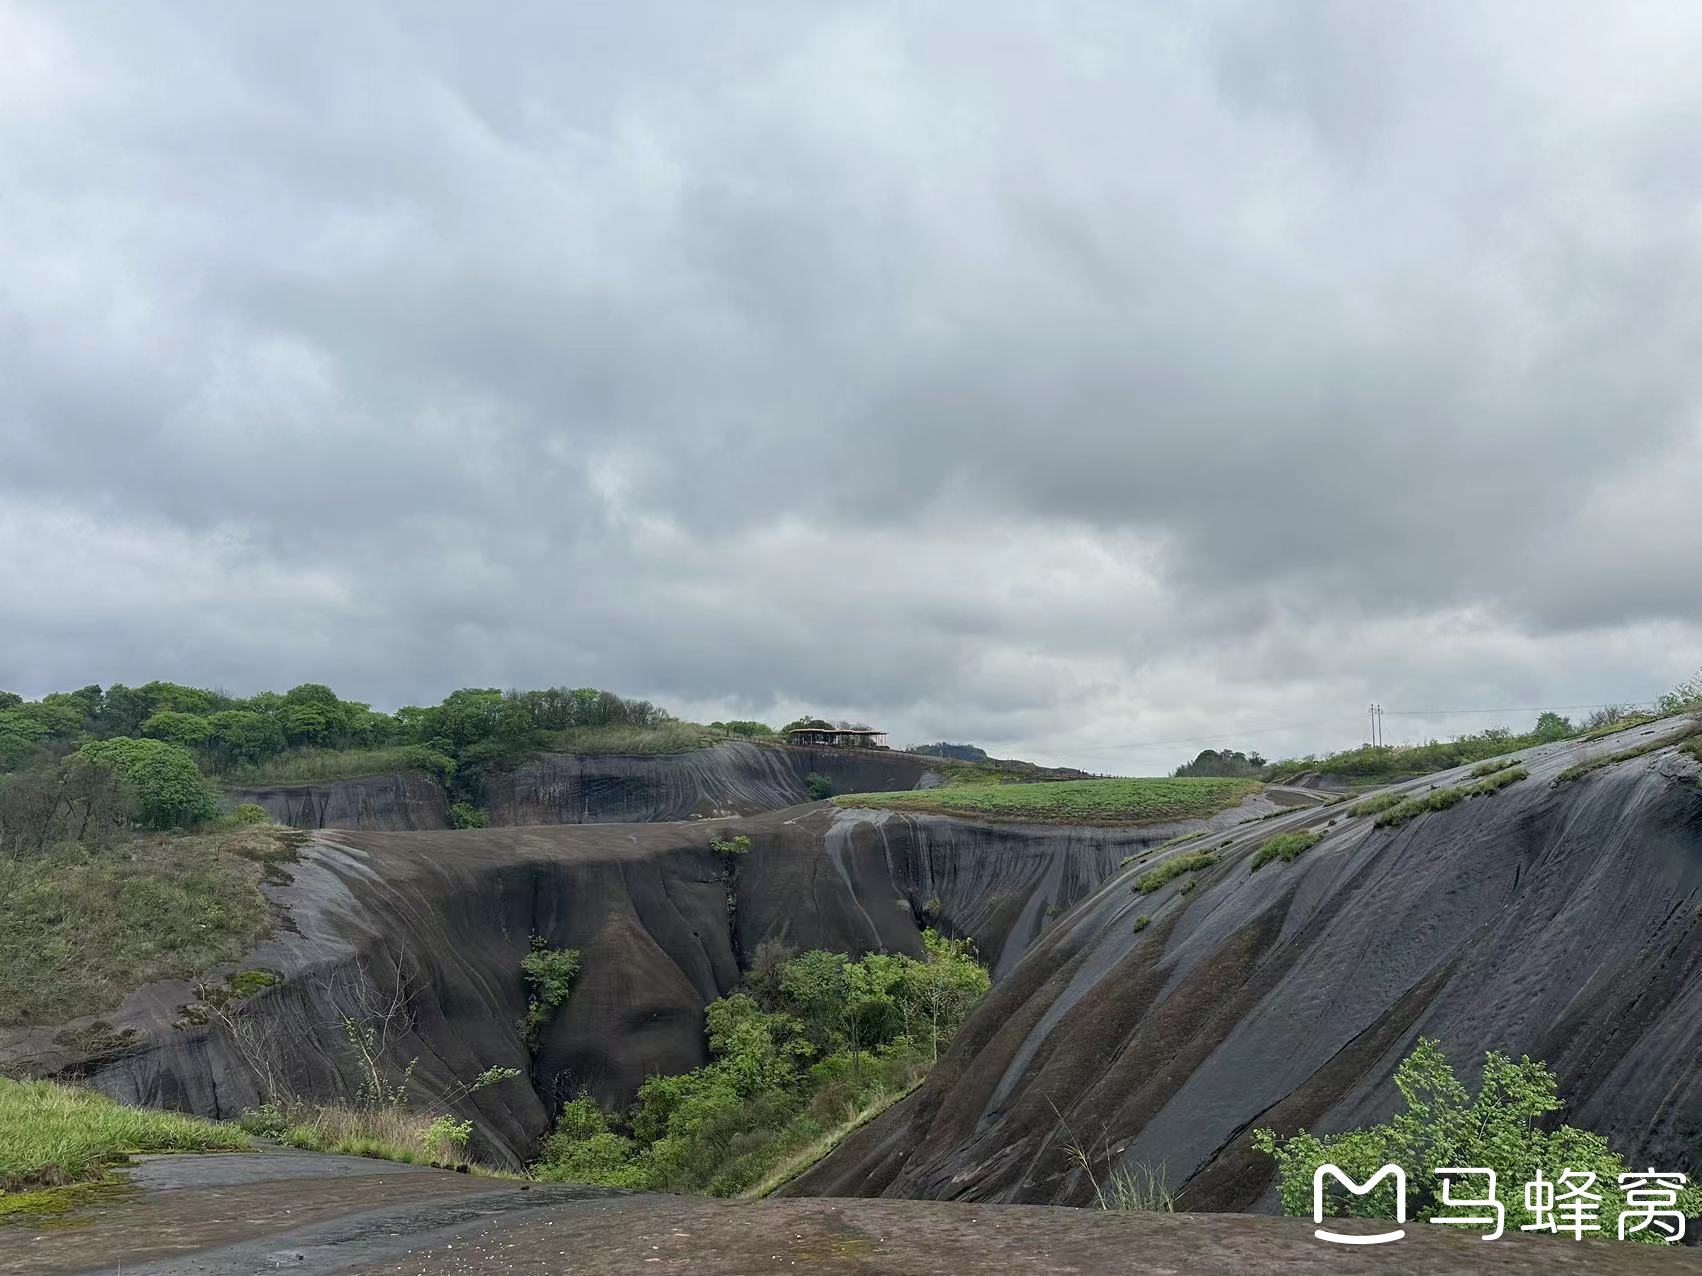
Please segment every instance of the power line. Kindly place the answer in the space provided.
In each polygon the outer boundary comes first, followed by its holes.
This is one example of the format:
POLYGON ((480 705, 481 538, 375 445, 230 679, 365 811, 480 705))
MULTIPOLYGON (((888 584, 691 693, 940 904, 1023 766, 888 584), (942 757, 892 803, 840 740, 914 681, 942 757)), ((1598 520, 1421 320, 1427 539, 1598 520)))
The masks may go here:
MULTIPOLYGON (((1225 740, 1239 740, 1255 735, 1341 724, 1352 721, 1364 723, 1366 714, 1362 711, 1354 715, 1307 722, 1269 725, 1216 734, 1163 740, 1110 744, 1077 749, 1076 752, 1103 752, 1115 750, 1165 747, 1225 740)), ((1653 703, 1659 696, 1634 699, 1613 700, 1591 704, 1556 705, 1467 709, 1399 710, 1377 709, 1377 715, 1435 717, 1455 715, 1521 713, 1602 708, 1621 704, 1632 706, 1653 703)))
POLYGON ((1654 702, 1658 697, 1652 696, 1633 700, 1610 701, 1591 704, 1556 705, 1497 708, 1473 709, 1399 710, 1379 710, 1383 714, 1403 716, 1443 716, 1459 714, 1475 714, 1537 712, 1601 708, 1619 705, 1635 706, 1654 702))

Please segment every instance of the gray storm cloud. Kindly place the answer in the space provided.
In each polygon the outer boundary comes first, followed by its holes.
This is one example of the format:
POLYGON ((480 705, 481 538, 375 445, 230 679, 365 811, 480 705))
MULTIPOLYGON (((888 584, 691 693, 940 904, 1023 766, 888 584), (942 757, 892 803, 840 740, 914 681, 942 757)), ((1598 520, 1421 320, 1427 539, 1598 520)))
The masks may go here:
MULTIPOLYGON (((1702 12, 1673 5, 756 5, 251 7, 0 5, 0 537, 0 684, 24 691, 161 676, 250 690, 314 678, 386 705, 436 699, 457 685, 602 684, 708 716, 816 710, 881 721, 901 739, 972 738, 993 750, 1115 771, 1167 768, 1207 736, 1279 753, 1352 743, 1365 700, 1418 710, 1584 703, 1653 694, 1702 663, 1702 414, 1702 80, 1702 12)), ((1390 725, 1408 738, 1475 728, 1494 718, 1416 714, 1390 725)))

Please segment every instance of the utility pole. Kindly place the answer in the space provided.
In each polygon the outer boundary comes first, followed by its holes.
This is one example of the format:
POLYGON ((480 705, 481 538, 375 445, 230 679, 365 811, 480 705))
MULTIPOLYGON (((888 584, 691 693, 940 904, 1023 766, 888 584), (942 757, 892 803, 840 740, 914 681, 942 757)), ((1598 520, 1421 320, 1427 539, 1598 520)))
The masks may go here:
POLYGON ((1380 705, 1374 703, 1369 706, 1370 734, 1370 742, 1375 747, 1380 747, 1383 742, 1383 734, 1381 728, 1381 722, 1383 711, 1380 705))

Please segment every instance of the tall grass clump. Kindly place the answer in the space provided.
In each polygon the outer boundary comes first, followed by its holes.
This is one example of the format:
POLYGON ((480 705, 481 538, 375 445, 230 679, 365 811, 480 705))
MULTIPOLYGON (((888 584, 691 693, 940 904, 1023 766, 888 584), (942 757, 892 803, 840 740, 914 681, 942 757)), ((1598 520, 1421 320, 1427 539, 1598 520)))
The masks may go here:
POLYGON ((17 1192, 99 1180, 108 1168, 137 1153, 245 1150, 252 1144, 240 1129, 175 1113, 121 1105, 96 1092, 45 1081, 0 1080, 0 1192, 17 1192))
POLYGON ((1352 807, 1348 813, 1350 817, 1357 817, 1378 814, 1398 805, 1406 800, 1405 795, 1394 792, 1386 792, 1364 799, 1352 807))
POLYGON ((1185 874, 1209 868, 1218 863, 1218 856, 1212 852, 1196 852, 1177 856, 1159 865, 1141 876, 1133 887, 1138 894, 1149 894, 1156 891, 1173 880, 1185 874))
POLYGON ((1472 784, 1434 789, 1425 794, 1405 799, 1377 815, 1376 827, 1398 827, 1427 812, 1445 810, 1471 798, 1492 795, 1528 777, 1529 773, 1523 766, 1498 771, 1472 784))
POLYGON ((1471 776, 1481 778, 1509 769, 1517 765, 1516 759, 1504 758, 1489 761, 1479 765, 1470 772, 1471 776))
POLYGON ((1267 840, 1259 849, 1253 858, 1250 871, 1255 871, 1276 859, 1289 864, 1323 839, 1323 833, 1317 830, 1308 829, 1282 834, 1267 840))

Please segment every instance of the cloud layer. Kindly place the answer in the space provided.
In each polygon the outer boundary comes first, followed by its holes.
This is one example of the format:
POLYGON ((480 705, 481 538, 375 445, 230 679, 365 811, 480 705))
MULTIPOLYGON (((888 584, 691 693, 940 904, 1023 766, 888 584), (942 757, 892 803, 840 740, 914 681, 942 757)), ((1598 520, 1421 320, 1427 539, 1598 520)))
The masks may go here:
MULTIPOLYGON (((1421 711, 1585 703, 1653 694, 1702 663, 1702 377, 1702 14, 1692 5, 1017 5, 459 6, 0 5, 0 243, 0 684, 24 691, 161 676, 250 690, 313 678, 384 705, 436 699, 457 685, 601 684, 707 716, 822 712, 877 721, 901 739, 970 738, 993 750, 1114 771, 1166 768, 1215 735, 1274 754, 1357 741, 1365 701, 1421 711)), ((1476 728, 1495 716, 1422 713, 1388 723, 1391 739, 1476 728)))

